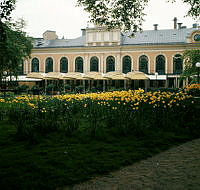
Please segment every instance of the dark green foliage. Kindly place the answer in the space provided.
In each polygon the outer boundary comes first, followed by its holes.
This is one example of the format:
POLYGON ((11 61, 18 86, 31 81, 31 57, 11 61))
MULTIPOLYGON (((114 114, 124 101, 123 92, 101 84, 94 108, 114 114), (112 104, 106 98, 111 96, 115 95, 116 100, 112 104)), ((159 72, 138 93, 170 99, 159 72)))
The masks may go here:
POLYGON ((190 89, 187 93, 188 94, 196 97, 200 97, 200 89, 196 88, 194 88, 190 89))
POLYGON ((84 181, 101 174, 105 174, 109 172, 120 168, 120 167, 128 165, 145 158, 150 157, 162 151, 167 149, 171 146, 182 143, 193 138, 192 136, 182 132, 168 132, 160 130, 147 130, 141 135, 136 136, 131 133, 125 136, 119 136, 108 134, 102 139, 98 140, 82 134, 77 134, 73 137, 67 137, 62 133, 55 132, 48 135, 44 138, 41 138, 41 142, 38 144, 31 145, 24 141, 22 142, 15 138, 16 129, 11 125, 6 122, 1 122, 0 129, 0 188, 5 190, 12 189, 18 189, 23 190, 30 189, 34 190, 36 189, 40 190, 47 189, 49 190, 66 185, 72 185, 84 181))
POLYGON ((2 0, 0 3, 0 23, 4 18, 4 20, 8 20, 10 19, 10 15, 12 11, 13 11, 15 7, 15 2, 17 1, 13 0, 2 0))
POLYGON ((45 101, 41 100, 34 104, 29 103, 27 104, 18 103, 10 105, 9 110, 9 118, 17 126, 18 134, 22 134, 27 140, 31 136, 38 137, 32 134, 38 134, 38 136, 43 136, 56 131, 63 131, 66 136, 72 136, 77 133, 85 133, 92 137, 103 138, 106 133, 113 134, 120 136, 125 136, 130 133, 139 134, 143 134, 145 130, 166 129, 170 128, 172 125, 172 130, 176 130, 176 127, 188 130, 193 134, 198 133, 200 129, 196 124, 200 121, 198 116, 200 100, 191 98, 176 102, 172 107, 166 106, 171 100, 164 99, 157 103, 157 106, 147 103, 137 105, 137 110, 133 110, 136 108, 131 102, 121 101, 105 101, 103 102, 96 100, 85 99, 84 101, 74 100, 70 102, 65 101, 54 98, 46 97, 45 101), (191 124, 190 118, 196 118, 192 120, 193 124, 191 124), (165 101, 165 105, 161 102, 165 101))
POLYGON ((182 78, 184 78, 184 79, 188 77, 189 77, 191 83, 193 83, 197 81, 197 77, 194 77, 195 75, 197 76, 198 74, 198 68, 196 67, 196 63, 199 62, 200 58, 200 50, 196 49, 192 49, 194 50, 186 50, 183 55, 184 65, 184 70, 182 74, 182 78))
POLYGON ((71 87, 69 84, 65 84, 65 90, 70 91, 71 87))
MULTIPOLYGON (((145 14, 144 13, 144 8, 149 4, 147 3, 151 0, 91 0, 77 0, 79 6, 85 7, 84 8, 84 10, 88 12, 90 15, 90 22, 94 23, 98 25, 106 26, 109 28, 107 29, 116 28, 120 28, 124 31, 132 32, 132 36, 136 32, 142 30, 142 22, 143 24, 145 14)), ((198 19, 200 10, 199 4, 199 0, 182 0, 184 4, 185 3, 189 5, 188 16, 190 16, 196 19, 198 19)), ((170 2, 174 2, 177 0, 167 0, 170 2)))
POLYGON ((17 89, 15 90, 20 91, 24 91, 28 90, 29 86, 25 85, 21 85, 15 88, 17 89))
POLYGON ((80 85, 81 86, 77 86, 75 89, 76 93, 83 93, 84 89, 84 86, 80 85))
POLYGON ((35 86, 32 86, 31 90, 34 96, 35 95, 39 95, 40 91, 41 91, 41 88, 37 85, 33 85, 35 86))
POLYGON ((53 83, 49 84, 48 84, 46 88, 47 91, 51 91, 55 88, 55 84, 51 84, 53 83))
POLYGON ((148 89, 148 91, 155 92, 155 91, 166 92, 177 93, 181 91, 182 91, 182 89, 176 88, 166 88, 160 87, 162 88, 148 89))
POLYGON ((31 52, 32 46, 32 44, 31 39, 26 37, 26 33, 23 32, 22 29, 24 26, 24 21, 21 19, 20 21, 13 23, 9 20, 11 19, 10 15, 13 10, 14 10, 15 6, 15 0, 4 0, 4 1, 0 3, 0 56, 0 84, 1 86, 2 79, 5 71, 7 71, 8 75, 12 75, 17 76, 21 73, 19 73, 19 68, 21 65, 23 69, 22 61, 27 58, 28 58, 31 52))

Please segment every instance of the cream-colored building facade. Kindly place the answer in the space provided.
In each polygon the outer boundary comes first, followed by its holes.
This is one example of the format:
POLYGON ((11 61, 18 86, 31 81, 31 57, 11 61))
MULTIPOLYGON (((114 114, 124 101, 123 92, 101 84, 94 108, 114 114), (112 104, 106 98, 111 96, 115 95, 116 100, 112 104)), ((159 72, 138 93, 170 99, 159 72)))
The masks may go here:
POLYGON ((156 24, 154 30, 143 31, 142 33, 136 33, 135 37, 130 37, 129 34, 124 34, 118 29, 109 31, 104 27, 98 27, 82 29, 82 36, 75 39, 58 39, 55 31, 47 31, 43 34, 43 38, 35 40, 34 47, 31 55, 31 59, 24 61, 24 75, 33 72, 75 72, 77 71, 87 73, 91 71, 95 71, 103 73, 110 71, 118 71, 126 73, 132 71, 142 71, 146 73, 151 80, 160 80, 165 81, 165 86, 179 87, 178 79, 184 66, 179 58, 185 50, 194 49, 200 49, 200 30, 196 24, 191 28, 182 27, 181 25, 177 28, 176 23, 174 23, 174 28, 165 30, 159 30, 156 24), (92 59, 97 60, 93 62, 97 65, 92 65, 92 59), (62 62, 66 64, 62 66, 62 62), (155 73, 159 73, 156 77, 155 73))

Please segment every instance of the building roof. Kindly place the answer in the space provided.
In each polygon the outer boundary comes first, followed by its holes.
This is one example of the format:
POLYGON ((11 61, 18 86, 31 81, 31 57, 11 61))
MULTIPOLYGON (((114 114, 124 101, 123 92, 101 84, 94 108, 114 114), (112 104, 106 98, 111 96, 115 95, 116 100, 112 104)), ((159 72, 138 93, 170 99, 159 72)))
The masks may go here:
POLYGON ((187 38, 194 30, 198 30, 195 28, 184 28, 180 29, 176 29, 160 30, 150 30, 144 31, 140 33, 139 32, 135 34, 135 37, 131 38, 128 33, 124 35, 122 44, 125 45, 134 45, 153 44, 169 44, 174 43, 178 44, 181 43, 185 43, 187 42, 187 38))
POLYGON ((81 36, 81 37, 74 39, 64 39, 48 40, 41 39, 39 40, 35 40, 34 44, 34 48, 55 48, 72 47, 81 47, 85 45, 85 40, 86 42, 85 36, 81 36))
MULTIPOLYGON (((129 37, 131 36, 127 33, 125 34, 121 34, 121 44, 119 44, 123 46, 130 45, 141 45, 172 44, 182 44, 187 43, 187 37, 190 36, 193 31, 197 30, 197 28, 181 28, 183 29, 178 29, 158 30, 148 30, 141 32, 137 32, 134 37, 129 37)), ((86 37, 85 35, 78 38, 72 39, 60 39, 52 40, 36 39, 34 43, 34 48, 58 48, 79 47, 84 47, 86 43, 86 37)))

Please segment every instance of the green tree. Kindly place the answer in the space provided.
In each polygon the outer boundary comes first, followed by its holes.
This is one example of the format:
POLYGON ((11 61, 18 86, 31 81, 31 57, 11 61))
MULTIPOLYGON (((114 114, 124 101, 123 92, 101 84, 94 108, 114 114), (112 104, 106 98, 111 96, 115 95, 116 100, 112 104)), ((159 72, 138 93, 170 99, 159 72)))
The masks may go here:
POLYGON ((196 77, 193 76, 197 76, 198 72, 198 68, 196 67, 196 63, 199 62, 200 62, 200 49, 195 49, 193 50, 188 50, 184 51, 183 55, 184 65, 184 70, 182 74, 182 78, 185 79, 185 78, 189 78, 189 82, 192 83, 196 81, 196 77))
POLYGON ((17 76, 19 67, 22 63, 22 61, 30 56, 32 47, 32 43, 31 39, 27 37, 25 32, 22 31, 22 30, 24 26, 24 21, 22 20, 17 21, 19 22, 11 22, 11 18, 10 15, 15 6, 15 0, 4 0, 4 1, 0 3, 0 16, 1 14, 0 23, 0 85, 1 85, 4 73, 6 71, 9 76, 13 75, 17 76))
MULTIPOLYGON (((143 24, 145 14, 144 13, 144 9, 147 5, 150 0, 77 0, 78 4, 78 6, 82 6, 86 12, 87 11, 90 15, 90 22, 94 23, 98 25, 104 25, 110 28, 118 27, 124 31, 132 31, 132 35, 133 34, 137 31, 143 30, 142 29, 142 22, 143 24)), ((190 8, 189 9, 187 15, 197 19, 200 17, 200 11, 199 0, 182 0, 184 4, 188 4, 190 8)), ((167 0, 170 2, 174 2, 177 0, 167 0)))

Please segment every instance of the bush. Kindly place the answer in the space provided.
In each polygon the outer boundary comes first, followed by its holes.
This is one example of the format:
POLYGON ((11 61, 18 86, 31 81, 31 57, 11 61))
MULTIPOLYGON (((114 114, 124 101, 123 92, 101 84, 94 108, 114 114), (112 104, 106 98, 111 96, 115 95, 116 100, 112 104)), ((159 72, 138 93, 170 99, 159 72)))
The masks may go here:
POLYGON ((176 88, 148 88, 147 91, 155 92, 158 91, 163 92, 167 92, 176 93, 180 91, 182 89, 176 88))
POLYGON ((71 90, 71 86, 69 84, 65 84, 65 90, 67 90, 67 91, 71 90))
POLYGON ((15 88, 17 89, 15 90, 20 91, 24 91, 28 90, 29 86, 25 85, 22 85, 15 88))
POLYGON ((29 87, 30 86, 24 85, 20 85, 22 86, 17 86, 16 88, 17 94, 19 94, 26 93, 29 87))
POLYGON ((0 92, 0 98, 14 98, 15 94, 14 92, 6 92, 4 93, 0 92))
POLYGON ((193 84, 186 86, 185 89, 188 94, 193 96, 197 96, 200 97, 200 84, 193 84))
POLYGON ((84 90, 84 86, 80 86, 82 85, 76 87, 76 93, 82 93, 84 90))
POLYGON ((34 85, 34 87, 33 85, 31 89, 33 93, 33 95, 39 95, 40 91, 40 87, 38 85, 34 85))
POLYGON ((55 87, 55 85, 54 84, 50 84, 46 86, 46 90, 48 91, 52 91, 55 87))

